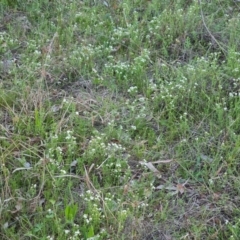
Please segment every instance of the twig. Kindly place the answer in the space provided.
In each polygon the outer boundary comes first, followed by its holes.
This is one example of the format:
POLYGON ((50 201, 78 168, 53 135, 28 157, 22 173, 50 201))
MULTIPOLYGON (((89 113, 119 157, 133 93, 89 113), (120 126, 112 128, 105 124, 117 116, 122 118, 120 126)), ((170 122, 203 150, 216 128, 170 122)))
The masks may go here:
POLYGON ((219 47, 224 53, 227 53, 227 50, 223 47, 221 45, 218 41, 213 35, 206 24, 204 17, 203 11, 202 9, 202 5, 201 7, 202 3, 201 0, 198 0, 199 5, 200 7, 200 11, 203 24, 208 33, 212 39, 219 47))

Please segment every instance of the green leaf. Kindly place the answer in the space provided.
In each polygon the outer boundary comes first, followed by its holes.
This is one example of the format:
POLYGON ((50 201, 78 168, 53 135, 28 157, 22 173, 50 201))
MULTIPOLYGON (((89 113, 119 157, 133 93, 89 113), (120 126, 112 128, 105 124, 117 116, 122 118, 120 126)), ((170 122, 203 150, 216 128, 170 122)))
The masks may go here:
POLYGON ((87 234, 87 238, 90 238, 94 236, 94 229, 92 225, 91 225, 88 230, 87 234))
POLYGON ((65 219, 68 221, 73 221, 76 215, 78 208, 76 204, 72 204, 67 206, 66 205, 65 212, 65 219))

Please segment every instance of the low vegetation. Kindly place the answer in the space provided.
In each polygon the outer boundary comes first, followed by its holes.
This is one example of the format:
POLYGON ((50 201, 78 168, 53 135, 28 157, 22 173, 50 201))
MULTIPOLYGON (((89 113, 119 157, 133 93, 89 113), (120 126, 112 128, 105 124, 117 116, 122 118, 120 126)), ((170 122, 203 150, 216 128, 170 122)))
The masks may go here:
POLYGON ((239 239, 240 233, 240 160, 240 33, 239 2, 222 0, 211 1, 181 0, 174 1, 144 0, 94 0, 16 1, 3 0, 0 4, 0 196, 0 239, 85 240, 97 240, 225 239, 239 239))

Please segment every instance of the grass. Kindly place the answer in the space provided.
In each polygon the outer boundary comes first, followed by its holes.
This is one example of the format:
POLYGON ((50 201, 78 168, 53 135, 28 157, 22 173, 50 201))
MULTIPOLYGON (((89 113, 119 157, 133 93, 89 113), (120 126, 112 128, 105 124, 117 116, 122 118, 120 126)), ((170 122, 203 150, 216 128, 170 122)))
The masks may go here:
POLYGON ((69 239, 117 239, 121 240, 134 239, 148 240, 161 239, 239 239, 240 233, 239 191, 240 187, 239 165, 240 147, 240 107, 239 88, 240 84, 239 61, 240 51, 239 40, 240 36, 239 3, 235 1, 160 1, 156 0, 68 1, 13 1, 3 0, 0 6, 0 57, 0 215, 0 239, 69 239))

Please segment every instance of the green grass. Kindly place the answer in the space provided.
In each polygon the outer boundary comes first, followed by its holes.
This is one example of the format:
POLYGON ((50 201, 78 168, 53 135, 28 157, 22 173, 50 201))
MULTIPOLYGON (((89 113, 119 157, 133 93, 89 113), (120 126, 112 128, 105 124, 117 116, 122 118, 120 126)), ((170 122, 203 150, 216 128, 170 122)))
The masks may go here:
POLYGON ((87 239, 151 240, 158 239, 239 239, 240 233, 239 195, 240 191, 240 104, 239 91, 240 83, 239 62, 240 56, 239 33, 240 27, 239 12, 240 4, 236 1, 162 1, 126 0, 96 1, 92 0, 54 1, 13 1, 5 0, 0 3, 0 199, 0 239, 56 239, 60 240, 87 239))

